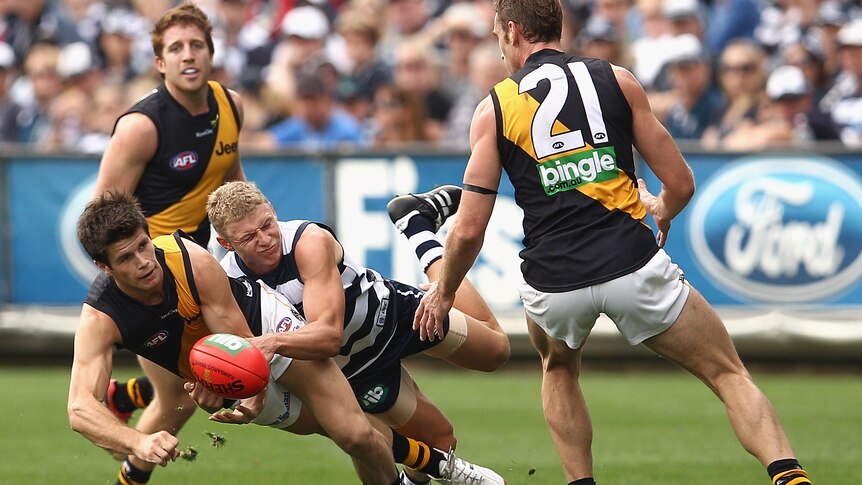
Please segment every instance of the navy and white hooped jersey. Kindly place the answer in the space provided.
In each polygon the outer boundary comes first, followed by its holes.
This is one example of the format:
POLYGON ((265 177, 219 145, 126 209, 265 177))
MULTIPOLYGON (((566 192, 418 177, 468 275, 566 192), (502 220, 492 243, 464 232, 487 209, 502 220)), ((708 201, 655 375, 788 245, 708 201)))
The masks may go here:
MULTIPOLYGON (((344 331, 340 355, 334 358, 345 376, 349 379, 372 365, 382 354, 392 339, 396 328, 396 316, 394 299, 395 293, 391 283, 377 272, 353 262, 345 250, 343 260, 338 264, 345 295, 344 331)), ((304 316, 303 303, 304 284, 301 280, 294 256, 293 249, 308 224, 315 224, 335 235, 329 227, 319 223, 302 220, 278 221, 281 233, 283 257, 277 269, 267 274, 262 275, 254 274, 234 252, 229 252, 221 261, 221 265, 230 277, 248 276, 260 280, 286 297, 304 316)))

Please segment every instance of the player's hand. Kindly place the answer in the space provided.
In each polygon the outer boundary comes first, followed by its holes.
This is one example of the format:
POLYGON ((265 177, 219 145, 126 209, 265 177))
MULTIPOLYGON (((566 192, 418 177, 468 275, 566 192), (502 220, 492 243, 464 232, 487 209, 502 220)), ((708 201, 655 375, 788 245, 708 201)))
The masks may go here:
POLYGON ((436 337, 443 338, 443 322, 451 309, 454 302, 454 296, 446 296, 441 294, 438 290, 436 281, 428 285, 422 285, 423 289, 427 288, 427 292, 420 301, 414 316, 413 329, 419 331, 419 336, 422 341, 426 340, 433 341, 436 337))
POLYGON ((209 420, 226 424, 249 424, 258 414, 242 404, 238 404, 234 409, 224 409, 214 413, 208 417, 209 420))
POLYGON ((212 393, 203 386, 198 384, 197 382, 184 382, 184 389, 199 407, 210 413, 216 412, 222 408, 224 404, 223 398, 212 393))
POLYGON ((640 199, 647 210, 652 216, 655 222, 658 232, 657 239, 659 247, 664 247, 671 224, 671 219, 666 217, 663 213, 660 199, 649 192, 644 180, 640 178, 637 180, 640 199))
POLYGON ((149 435, 143 435, 139 442, 135 444, 132 450, 134 455, 139 459, 162 466, 166 466, 169 461, 175 461, 179 454, 177 447, 179 443, 176 437, 166 431, 159 431, 149 435))
POLYGON ((274 334, 266 334, 259 336, 246 338, 246 340, 257 348, 263 355, 267 362, 271 362, 273 357, 276 353, 276 339, 274 338, 274 334))

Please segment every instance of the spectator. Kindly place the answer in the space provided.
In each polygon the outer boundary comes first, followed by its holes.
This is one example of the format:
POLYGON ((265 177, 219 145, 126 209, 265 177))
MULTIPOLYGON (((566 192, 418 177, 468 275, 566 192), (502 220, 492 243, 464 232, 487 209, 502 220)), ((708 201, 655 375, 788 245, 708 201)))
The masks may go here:
POLYGON ((766 115, 758 126, 757 131, 751 134, 751 139, 758 141, 764 146, 771 146, 788 144, 795 145, 803 145, 818 141, 836 141, 840 139, 837 129, 828 116, 816 109, 811 88, 802 70, 795 66, 785 65, 775 69, 769 77, 766 86, 766 93, 769 103, 765 109, 766 115))
POLYGON ((358 121, 336 105, 335 90, 336 74, 331 67, 324 66, 309 72, 301 71, 297 76, 296 91, 297 95, 296 114, 272 127, 270 133, 275 146, 297 148, 308 150, 334 149, 343 146, 361 146, 365 142, 362 129, 358 121))
POLYGON ((380 49, 382 58, 389 59, 397 49, 400 44, 411 38, 425 37, 425 41, 429 43, 433 41, 433 33, 425 30, 432 16, 430 0, 389 0, 386 8, 387 28, 381 41, 380 49))
POLYGON ((19 61, 26 59, 29 50, 34 43, 50 43, 62 46, 72 42, 82 40, 74 24, 59 7, 59 0, 7 0, 9 4, 6 19, 5 41, 10 45, 19 61))
POLYGON ((428 141, 425 127, 427 119, 424 100, 413 93, 408 92, 392 84, 380 86, 375 93, 374 104, 374 129, 371 144, 374 148, 387 149, 398 149, 410 144, 428 141))
POLYGON ((818 12, 819 16, 819 27, 814 40, 822 52, 824 68, 827 76, 831 79, 836 77, 841 68, 841 64, 839 52, 840 48, 837 38, 839 30, 848 22, 848 16, 836 2, 827 0, 822 3, 818 12))
POLYGON ((248 52, 265 45, 268 40, 269 32, 256 22, 248 22, 253 15, 249 0, 216 0, 215 15, 211 16, 214 26, 213 37, 221 40, 221 46, 214 51, 220 59, 220 66, 224 70, 225 77, 232 82, 226 86, 237 89, 248 60, 248 52))
POLYGON ((665 63, 667 55, 673 42, 673 36, 670 29, 670 23, 663 11, 662 0, 639 0, 637 5, 642 21, 643 35, 632 43, 631 50, 633 62, 632 71, 648 92, 655 90, 657 86, 657 81, 665 63))
POLYGON ((685 34, 692 34, 702 43, 705 38, 705 27, 703 19, 703 14, 701 5, 698 0, 664 0, 662 7, 663 14, 667 18, 670 25, 670 33, 674 36, 679 36, 685 34))
POLYGON ((391 81, 391 70, 377 55, 376 48, 380 40, 382 24, 370 11, 348 8, 341 11, 337 21, 337 30, 344 40, 345 53, 351 64, 350 71, 341 77, 338 89, 338 95, 348 112, 362 123, 369 121, 372 116, 374 94, 378 87, 391 81))
POLYGON ((86 96, 92 96, 98 87, 103 81, 103 71, 97 63, 93 51, 87 43, 79 41, 67 45, 60 50, 57 65, 58 74, 63 78, 67 88, 80 89, 86 96))
POLYGON ((10 46, 4 42, 0 42, 0 142, 17 142, 19 129, 16 121, 21 110, 21 106, 10 98, 8 90, 17 72, 14 52, 10 46))
POLYGON ((57 71, 57 63, 59 55, 59 49, 56 45, 45 43, 36 43, 30 48, 24 61, 23 70, 24 76, 21 80, 30 91, 30 95, 17 119, 20 142, 37 144, 48 139, 52 130, 52 122, 49 115, 49 109, 52 103, 60 94, 63 88, 62 81, 57 71))
POLYGON ((398 88, 424 101, 424 110, 427 115, 423 132, 423 140, 437 142, 442 138, 444 127, 451 105, 451 99, 439 88, 440 80, 439 64, 435 55, 422 38, 413 38, 400 43, 395 52, 395 65, 393 71, 393 81, 398 88))
POLYGON ((472 52, 470 58, 470 85, 462 91, 454 98, 452 107, 446 122, 446 132, 444 138, 448 146, 458 148, 469 149, 469 142, 470 126, 475 109, 481 100, 486 97, 495 84, 503 80, 509 75, 505 63, 499 56, 499 48, 496 42, 488 41, 476 47, 472 52))
POLYGON ((760 21, 760 8, 757 0, 713 0, 708 13, 709 21, 706 30, 705 44, 709 52, 714 53, 723 52, 733 39, 742 38, 753 39, 755 29, 760 21))
POLYGON ((671 86, 671 94, 674 100, 667 113, 661 120, 668 131, 675 139, 699 140, 715 112, 722 106, 722 98, 713 85, 711 64, 698 39, 693 34, 684 34, 676 38, 667 63, 668 78, 671 86))
POLYGON ((862 146, 862 18, 848 22, 838 32, 837 39, 840 49, 841 70, 832 89, 826 94, 821 102, 821 110, 832 114, 832 119, 839 129, 841 138, 845 145, 858 148, 862 146))
POLYGON ((293 103, 296 97, 295 88, 296 83, 295 76, 300 67, 312 62, 318 62, 323 58, 327 39, 330 33, 330 28, 328 20, 322 11, 312 6, 302 6, 291 9, 284 17, 281 24, 281 37, 274 46, 265 81, 266 96, 271 97, 286 110, 285 114, 292 112, 293 103))
POLYGON ((143 25, 142 20, 133 12, 127 9, 112 9, 105 16, 100 26, 100 32, 97 39, 99 52, 104 70, 104 76, 107 82, 128 82, 144 70, 152 65, 152 61, 144 67, 134 62, 133 51, 134 42, 139 30, 143 25))
POLYGON ((445 10, 440 19, 444 61, 441 76, 441 86, 446 95, 452 99, 471 87, 470 62, 471 54, 483 39, 491 38, 492 25, 485 22, 479 7, 476 3, 468 2, 454 3, 445 10))
POLYGON ((630 66, 629 60, 624 51, 620 36, 613 24, 603 17, 596 15, 592 15, 578 34, 578 51, 582 56, 606 60, 614 64, 626 67, 630 66))
POLYGON ((827 73, 824 61, 823 52, 815 45, 803 40, 786 46, 782 50, 780 54, 780 63, 784 65, 792 65, 797 67, 802 70, 808 84, 811 88, 815 103, 819 102, 831 86, 832 79, 827 73))
POLYGON ((766 77, 767 56, 760 46, 750 39, 736 39, 728 44, 721 54, 719 61, 719 84, 725 97, 725 103, 705 130, 702 140, 703 145, 709 149, 722 147, 729 148, 734 144, 733 140, 746 137, 746 132, 757 120, 758 109, 762 100, 766 77))
POLYGON ((116 121, 125 111, 128 107, 125 84, 113 83, 103 83, 96 88, 92 98, 90 112, 82 121, 82 131, 79 143, 76 148, 84 153, 97 154, 103 153, 109 142, 116 121))

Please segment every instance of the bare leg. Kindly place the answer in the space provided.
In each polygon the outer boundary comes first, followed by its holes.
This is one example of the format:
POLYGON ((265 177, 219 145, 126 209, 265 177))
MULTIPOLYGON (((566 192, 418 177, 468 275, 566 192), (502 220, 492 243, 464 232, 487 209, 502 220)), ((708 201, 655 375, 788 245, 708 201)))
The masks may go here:
POLYGON ((698 292, 692 288, 689 298, 675 324, 661 334, 645 341, 645 345, 660 355, 684 368, 706 383, 724 403, 733 429, 744 448, 753 455, 765 466, 778 459, 793 457, 793 452, 776 413, 767 398, 754 383, 737 354, 736 350, 720 318, 698 292))
POLYGON ((550 338, 540 327, 527 317, 528 328, 531 341, 541 355, 543 368, 542 397, 544 416, 562 463, 565 476, 567 481, 593 476, 591 447, 592 437, 592 428, 589 413, 578 381, 581 363, 581 349, 571 350, 564 342, 550 338))
MULTIPOLYGON (((144 372, 149 378, 154 390, 153 400, 144 410, 134 428, 148 434, 161 430, 166 430, 175 436, 194 412, 197 407, 183 387, 183 380, 165 369, 145 359, 140 358, 139 362, 144 372)), ((133 456, 128 456, 129 461, 137 468, 144 471, 153 471, 155 464, 142 461, 133 456)))
POLYGON ((295 393, 312 412, 323 431, 328 436, 353 459, 359 477, 366 485, 390 485, 397 479, 397 473, 390 445, 381 433, 373 428, 361 410, 349 385, 338 367, 332 360, 310 361, 295 360, 278 382, 295 393))
POLYGON ((416 409, 410 420, 396 430, 403 435, 425 443, 444 452, 455 447, 457 441, 454 435, 454 429, 451 422, 435 404, 431 401, 417 387, 416 391, 417 403, 416 409))
MULTIPOLYGON (((508 361, 510 354, 510 346, 508 338, 488 305, 469 280, 464 279, 458 289, 455 296, 454 307, 464 313, 467 318, 468 331, 466 340, 463 345, 445 360, 460 367, 487 372, 495 371, 508 361)), ((434 281, 438 278, 442 264, 442 259, 438 259, 427 268, 426 273, 430 281, 434 281)))

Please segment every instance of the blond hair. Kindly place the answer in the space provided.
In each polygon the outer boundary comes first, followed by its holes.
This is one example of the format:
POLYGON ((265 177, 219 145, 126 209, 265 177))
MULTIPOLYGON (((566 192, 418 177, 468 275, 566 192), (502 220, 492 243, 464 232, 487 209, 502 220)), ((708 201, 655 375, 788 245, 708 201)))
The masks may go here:
POLYGON ((242 219, 253 212, 261 205, 271 206, 270 202, 253 182, 241 181, 232 181, 224 184, 208 195, 206 209, 209 220, 219 235, 224 238, 229 238, 226 229, 228 224, 242 219))

